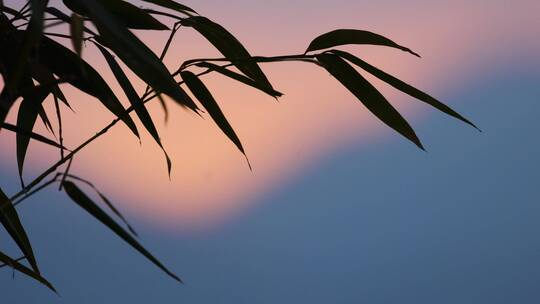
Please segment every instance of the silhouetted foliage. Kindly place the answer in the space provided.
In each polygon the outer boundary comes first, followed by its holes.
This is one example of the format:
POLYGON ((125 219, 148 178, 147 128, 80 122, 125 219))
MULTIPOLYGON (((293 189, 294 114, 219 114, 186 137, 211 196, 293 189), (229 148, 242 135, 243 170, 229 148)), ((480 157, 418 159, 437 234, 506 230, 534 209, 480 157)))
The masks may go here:
POLYGON ((349 44, 365 44, 396 48, 418 56, 415 52, 381 35, 366 31, 350 29, 341 29, 328 32, 314 39, 304 53, 270 57, 254 56, 226 29, 188 7, 171 0, 149 0, 143 1, 154 8, 141 8, 123 0, 62 0, 68 10, 61 10, 42 0, 30 0, 21 8, 8 7, 0 0, 0 72, 4 81, 0 96, 0 130, 16 132, 16 154, 22 189, 9 199, 0 188, 0 222, 21 251, 22 257, 17 259, 0 252, 0 262, 38 281, 54 291, 53 287, 40 273, 33 249, 15 208, 19 203, 43 189, 57 183, 72 201, 98 220, 159 268, 176 280, 182 281, 137 241, 136 233, 119 211, 92 183, 68 172, 75 155, 118 123, 123 122, 137 138, 140 132, 129 114, 133 112, 139 117, 144 127, 163 151, 170 175, 171 162, 145 104, 156 99, 168 110, 161 94, 167 95, 179 105, 201 115, 200 105, 241 152, 245 154, 241 141, 221 110, 217 101, 201 79, 203 75, 216 72, 276 98, 283 96, 272 85, 258 63, 267 62, 296 61, 308 62, 327 71, 346 88, 380 120, 422 149, 422 144, 411 126, 377 89, 356 70, 355 66, 408 94, 447 114, 474 126, 471 122, 436 99, 377 68, 349 53, 332 48, 349 44), (116 118, 99 132, 75 148, 68 149, 62 140, 62 105, 70 108, 69 102, 62 92, 62 85, 69 85, 98 99, 116 118), (195 29, 225 57, 187 60, 171 74, 163 61, 175 35, 181 26, 195 29), (24 162, 31 139, 60 149, 61 157, 57 162, 27 184, 23 180, 24 162), (114 92, 93 65, 83 58, 84 47, 96 46, 102 54, 130 104, 127 110, 121 105, 119 92, 114 92), (149 47, 132 33, 131 29, 170 31, 170 35, 159 57, 149 47), (37 118, 41 119, 51 133, 55 131, 42 104, 50 99, 54 100, 58 130, 57 142, 33 131, 37 118), (110 210, 128 229, 123 227, 76 185, 80 183, 90 186, 110 210), (148 86, 144 93, 139 95, 117 61, 121 61, 148 86), (16 125, 4 122, 8 113, 19 99, 23 100, 18 109, 16 125), (62 24, 66 25, 63 32, 49 32, 45 29, 62 24), (182 86, 187 87, 196 100, 192 99, 182 86), (193 69, 205 69, 197 74, 193 69))

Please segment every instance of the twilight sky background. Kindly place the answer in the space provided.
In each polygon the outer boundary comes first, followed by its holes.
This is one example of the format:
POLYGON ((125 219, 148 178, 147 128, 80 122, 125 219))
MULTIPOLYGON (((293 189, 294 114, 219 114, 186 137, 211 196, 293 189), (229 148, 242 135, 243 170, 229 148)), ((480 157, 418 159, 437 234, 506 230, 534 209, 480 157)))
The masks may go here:
MULTIPOLYGON (((143 137, 143 147, 121 126, 77 158, 73 172, 91 179, 121 207, 142 234, 142 241, 188 283, 179 287, 52 188, 24 204, 20 210, 45 274, 60 289, 61 299, 18 274, 12 282, 9 269, 0 271, 3 299, 10 303, 248 303, 304 302, 373 303, 537 303, 540 299, 537 284, 540 278, 539 201, 540 166, 537 117, 540 113, 540 26, 538 1, 415 1, 319 1, 230 1, 185 2, 201 13, 225 25, 256 55, 301 54, 314 36, 336 28, 360 28, 381 33, 421 53, 422 60, 394 50, 372 47, 348 48, 378 66, 439 97, 485 130, 482 134, 392 90, 379 86, 413 124, 429 152, 423 153, 375 120, 355 99, 324 72, 309 65, 285 64, 263 66, 278 89, 286 93, 279 103, 256 92, 216 76, 207 79, 241 137, 255 169, 250 173, 242 157, 209 120, 202 120, 175 107, 169 125, 160 124, 162 136, 174 162, 172 182, 168 181, 162 156, 149 137, 143 137)), ((76 126, 67 137, 74 146, 112 119, 93 99, 68 90, 79 115, 68 115, 66 124, 76 126)), ((206 42, 190 30, 183 30, 167 61, 172 68, 188 58, 218 55, 206 42)), ((3 189, 17 191, 13 137, 1 132, 0 181, 3 189)), ((26 175, 28 179, 47 166, 57 153, 35 143, 31 148, 26 175)), ((155 33, 143 38, 158 50, 167 33, 155 33)), ((100 64, 104 61, 89 47, 86 59, 100 64)), ((104 76, 111 80, 109 71, 103 70, 104 76)), ((151 107, 160 118, 160 108, 151 107)))

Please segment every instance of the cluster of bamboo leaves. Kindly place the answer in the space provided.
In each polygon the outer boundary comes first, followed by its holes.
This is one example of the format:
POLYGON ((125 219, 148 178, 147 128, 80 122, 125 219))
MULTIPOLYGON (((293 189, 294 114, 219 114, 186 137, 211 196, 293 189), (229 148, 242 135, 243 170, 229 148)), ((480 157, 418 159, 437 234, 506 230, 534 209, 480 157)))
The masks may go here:
POLYGON ((143 0, 148 7, 142 8, 123 0, 62 0, 68 10, 56 8, 43 0, 30 0, 21 8, 8 7, 0 0, 0 71, 4 84, 0 96, 0 131, 16 132, 16 150, 21 190, 10 198, 0 188, 0 222, 19 248, 22 256, 16 259, 0 251, 0 262, 54 289, 41 273, 29 239, 15 208, 20 202, 52 184, 58 184, 71 200, 103 224, 175 280, 182 281, 140 244, 136 233, 117 209, 92 183, 69 172, 74 155, 118 123, 124 123, 135 136, 139 137, 140 132, 130 115, 132 111, 140 120, 144 128, 163 150, 170 174, 171 162, 145 104, 153 100, 159 100, 167 112, 167 107, 162 95, 166 95, 180 106, 192 111, 198 115, 209 115, 221 130, 245 156, 245 151, 239 138, 223 113, 212 93, 201 79, 204 74, 217 73, 277 98, 283 95, 273 87, 259 63, 287 61, 303 61, 324 69, 345 87, 377 118, 422 149, 422 144, 410 125, 376 88, 359 73, 360 69, 427 104, 474 127, 471 122, 436 99, 350 53, 333 48, 344 45, 375 45, 393 48, 418 56, 415 52, 380 35, 366 31, 350 29, 338 29, 315 38, 303 53, 272 57, 252 56, 242 44, 226 29, 188 7, 172 0, 143 0), (61 88, 70 85, 96 99, 117 118, 95 135, 75 148, 67 148, 62 137, 62 111, 71 107, 61 88), (208 40, 224 57, 187 60, 172 73, 162 62, 177 30, 191 28, 208 40), (23 181, 23 168, 28 146, 31 140, 60 149, 60 158, 54 165, 27 184, 23 181), (123 92, 114 92, 93 65, 84 59, 83 51, 85 47, 96 47, 104 57, 123 92), (142 41, 131 30, 156 31, 169 31, 170 35, 161 54, 157 55, 142 41), (138 93, 126 75, 119 60, 147 85, 144 93, 138 93), (39 118, 56 139, 35 133, 33 129, 39 118), (6 123, 6 115, 20 99, 16 124, 6 123), (109 212, 105 210, 81 189, 81 185, 93 190, 109 212), (48 101, 54 102, 53 119, 46 111, 44 105, 48 101), (120 101, 125 97, 131 105, 126 109, 120 101), (117 217, 123 224, 118 223, 112 216, 117 217))

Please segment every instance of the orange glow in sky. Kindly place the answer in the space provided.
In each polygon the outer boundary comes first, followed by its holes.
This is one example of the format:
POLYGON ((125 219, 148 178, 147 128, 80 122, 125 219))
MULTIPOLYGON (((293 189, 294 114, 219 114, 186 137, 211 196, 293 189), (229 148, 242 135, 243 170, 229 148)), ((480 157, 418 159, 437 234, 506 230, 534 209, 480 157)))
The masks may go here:
MULTIPOLYGON (((75 158, 73 173, 92 180, 130 215, 157 225, 195 229, 210 227, 237 214, 258 198, 285 183, 326 154, 349 142, 374 143, 373 138, 380 136, 399 137, 379 122, 349 93, 320 68, 304 63, 274 63, 263 66, 274 86, 286 95, 277 102, 265 95, 217 75, 204 78, 242 141, 253 166, 252 173, 242 156, 206 115, 204 120, 170 103, 171 115, 169 123, 165 126, 159 104, 149 105, 166 147, 173 160, 173 174, 169 182, 162 153, 141 126, 142 145, 120 124, 75 158)), ((191 5, 202 14, 222 24, 237 36, 254 55, 277 55, 303 53, 311 39, 322 33, 338 28, 354 28, 370 30, 384 35, 420 53, 424 57, 420 59, 396 50, 373 47, 346 48, 377 66, 436 96, 458 88, 493 62, 540 51, 540 39, 531 39, 531 33, 540 29, 539 1, 512 1, 512 12, 496 1, 456 1, 452 3, 429 1, 397 2, 383 5, 367 4, 360 1, 334 1, 339 4, 329 9, 322 1, 278 1, 270 7, 264 4, 230 0, 226 10, 220 1, 191 5), (522 54, 511 53, 510 45, 522 44, 522 54)), ((77 114, 64 111, 68 147, 74 147, 113 119, 95 99, 65 87, 77 114)), ((171 70, 185 60, 197 57, 220 56, 210 45, 190 29, 182 29, 166 61, 171 70)), ((375 82, 413 125, 422 117, 435 111, 375 82)), ((58 152, 33 142, 27 162, 26 180, 40 172, 58 156, 58 152)), ((9 152, 1 157, 2 167, 15 174, 14 137, 2 131, 0 146, 9 152)), ((86 60, 100 64, 104 76, 117 91, 118 85, 92 46, 88 45, 85 51, 86 60)), ((166 39, 167 33, 154 32, 140 36, 158 51, 166 39)), ((458 110, 467 108, 457 100, 443 100, 458 110)), ((430 140, 419 135, 429 147, 430 140)), ((403 145, 414 146, 403 140, 403 145)))

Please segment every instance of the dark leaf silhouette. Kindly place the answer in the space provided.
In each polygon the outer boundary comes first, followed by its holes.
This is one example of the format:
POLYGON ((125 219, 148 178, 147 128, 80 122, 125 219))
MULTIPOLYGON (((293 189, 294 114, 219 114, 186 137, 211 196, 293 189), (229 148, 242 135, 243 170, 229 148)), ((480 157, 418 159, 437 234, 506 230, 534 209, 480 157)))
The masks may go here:
POLYGON ((169 176, 171 172, 171 160, 163 146, 160 137, 151 117, 142 101, 119 65, 111 54, 103 47, 98 44, 96 45, 105 58, 112 71, 134 109, 139 118, 147 130, 163 151, 166 159, 169 176))
MULTIPOLYGON (((101 5, 117 20, 125 26, 132 29, 155 30, 165 30, 169 28, 143 10, 128 2, 120 0, 98 0, 97 2, 101 5)), ((87 8, 76 1, 67 0, 63 0, 64 4, 75 13, 85 16, 89 16, 89 12, 87 8)))
POLYGON ((46 67, 55 74, 63 78, 72 85, 84 92, 89 94, 99 99, 103 105, 124 122, 136 136, 139 136, 137 129, 132 119, 127 115, 123 106, 107 84, 96 70, 70 50, 53 40, 47 37, 43 37, 41 44, 41 50, 40 63, 46 67))
POLYGON ((145 2, 152 3, 162 7, 174 10, 183 13, 196 13, 194 10, 182 4, 180 4, 172 0, 142 0, 145 2))
POLYGON ((71 38, 74 50, 79 57, 81 57, 82 53, 82 49, 84 30, 84 21, 83 17, 75 13, 71 15, 70 30, 71 38))
POLYGON ((54 130, 51 123, 50 119, 48 117, 47 113, 42 105, 38 107, 38 114, 43 123, 49 132, 53 133, 54 135, 54 130))
POLYGON ((34 279, 47 287, 51 290, 56 293, 57 292, 53 285, 44 278, 38 273, 34 271, 19 263, 18 261, 11 258, 7 255, 0 251, 0 261, 5 264, 22 273, 34 279))
POLYGON ((194 74, 188 71, 183 71, 181 74, 182 78, 191 91, 201 103, 208 112, 209 114, 219 127, 226 135, 237 147, 245 156, 244 149, 240 140, 219 107, 211 93, 200 79, 194 74))
POLYGON ((229 32, 220 25, 212 21, 205 17, 199 16, 193 16, 182 21, 183 25, 192 27, 201 34, 242 72, 247 76, 259 83, 259 86, 264 87, 270 90, 273 90, 272 86, 264 73, 255 61, 249 60, 251 56, 244 46, 229 32))
POLYGON ((65 147, 52 140, 47 138, 44 136, 37 134, 36 133, 21 129, 18 127, 14 125, 7 123, 2 123, 1 128, 7 130, 11 131, 15 133, 21 133, 33 139, 51 146, 63 149, 67 149, 65 147))
POLYGON ((367 31, 351 29, 339 29, 324 34, 314 39, 311 43, 305 53, 312 51, 321 50, 347 44, 362 44, 386 46, 396 48, 414 55, 420 57, 419 55, 408 48, 400 45, 385 37, 375 33, 367 31))
POLYGON ((114 17, 110 14, 97 2, 78 0, 69 0, 86 8, 90 17, 98 29, 101 35, 99 42, 103 42, 107 46, 111 48, 125 64, 143 80, 152 87, 157 90, 168 95, 180 104, 193 110, 197 109, 195 104, 187 94, 179 87, 170 73, 162 62, 148 47, 126 28, 116 21, 114 17))
POLYGON ((170 271, 158 260, 141 245, 127 232, 121 227, 108 215, 72 182, 66 181, 64 184, 64 190, 73 201, 78 205, 120 237, 154 264, 174 279, 181 282, 180 278, 170 271))
MULTIPOLYGON (((28 132, 32 132, 35 123, 41 109, 43 109, 41 105, 50 93, 49 87, 44 86, 39 86, 25 95, 19 108, 17 119, 17 128, 28 132)), ((28 146, 30 141, 30 136, 22 132, 16 134, 17 160, 20 179, 22 184, 23 184, 22 180, 23 168, 28 146)), ((48 118, 44 120, 48 121, 48 118)))
POLYGON ((209 69, 217 72, 223 75, 240 82, 244 84, 260 90, 269 95, 273 97, 279 97, 283 96, 283 94, 271 88, 265 86, 261 86, 259 82, 257 82, 250 78, 243 75, 230 70, 226 68, 212 63, 206 62, 201 62, 196 64, 196 66, 209 69))
POLYGON ((408 123, 390 103, 386 100, 384 96, 363 77, 351 66, 339 56, 331 54, 321 54, 316 56, 330 74, 339 81, 352 93, 376 116, 382 121, 389 126, 417 145, 420 149, 425 150, 414 131, 408 123))
POLYGON ((347 60, 392 86, 397 89, 430 105, 437 109, 470 125, 477 129, 476 125, 446 105, 424 92, 419 90, 414 87, 379 69, 359 58, 347 52, 336 50, 329 51, 347 60))
POLYGON ((138 236, 137 232, 135 230, 129 223, 127 220, 114 204, 100 191, 97 188, 94 184, 87 180, 71 174, 68 174, 64 177, 68 177, 74 180, 76 180, 84 183, 91 187, 98 195, 101 199, 114 214, 125 224, 128 229, 133 235, 138 236))
POLYGON ((20 249, 23 254, 25 255, 33 270, 35 272, 39 275, 39 269, 29 240, 25 230, 20 220, 16 210, 13 205, 10 199, 6 196, 4 192, 0 188, 0 222, 20 249))

